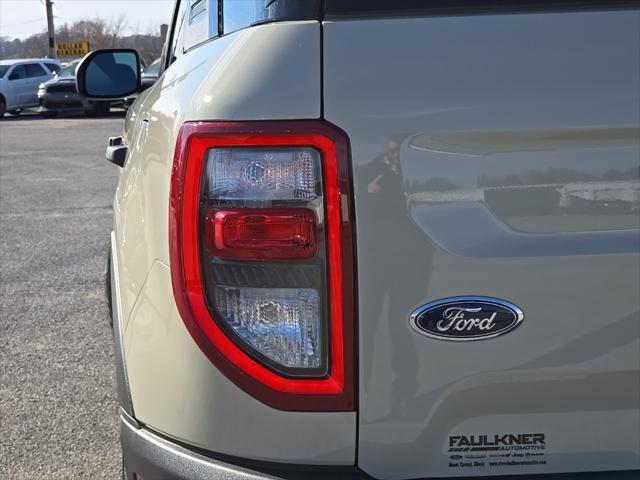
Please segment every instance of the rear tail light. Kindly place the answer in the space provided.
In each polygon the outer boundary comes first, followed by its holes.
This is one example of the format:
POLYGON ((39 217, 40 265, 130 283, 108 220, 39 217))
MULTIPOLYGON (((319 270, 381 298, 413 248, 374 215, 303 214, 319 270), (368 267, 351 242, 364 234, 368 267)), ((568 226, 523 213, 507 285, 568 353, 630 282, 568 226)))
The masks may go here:
POLYGON ((233 210, 211 210, 207 213, 205 228, 206 243, 209 250, 214 257, 231 260, 250 259, 294 259, 313 258, 317 253, 317 224, 314 212, 308 209, 299 208, 291 209, 254 209, 241 208, 233 210))
POLYGON ((346 138, 340 131, 325 123, 316 121, 294 122, 188 123, 184 125, 179 136, 172 175, 170 214, 170 245, 173 288, 179 310, 187 328, 208 358, 231 380, 254 397, 276 408, 288 410, 351 410, 355 409, 354 388, 354 318, 351 210, 346 138))

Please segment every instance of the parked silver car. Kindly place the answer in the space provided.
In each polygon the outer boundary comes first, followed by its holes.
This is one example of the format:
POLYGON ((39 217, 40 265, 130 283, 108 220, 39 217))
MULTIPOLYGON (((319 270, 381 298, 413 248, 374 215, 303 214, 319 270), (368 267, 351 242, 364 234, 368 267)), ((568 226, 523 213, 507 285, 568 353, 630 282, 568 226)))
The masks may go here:
MULTIPOLYGON (((335 478, 392 480, 509 475, 542 478, 619 479, 639 478, 640 458, 640 11, 638 2, 567 0, 393 0, 205 1, 178 0, 158 81, 139 96, 128 113, 122 137, 111 138, 106 157, 122 168, 115 197, 109 274, 126 479, 178 479, 335 478)), ((139 58, 133 50, 110 50, 91 53, 78 68, 78 90, 92 99, 122 98, 140 91, 139 58)))
POLYGON ((0 118, 7 112, 18 115, 22 109, 39 106, 37 93, 39 84, 51 78, 54 73, 58 72, 61 68, 60 61, 53 59, 13 59, 9 60, 0 60, 0 118))

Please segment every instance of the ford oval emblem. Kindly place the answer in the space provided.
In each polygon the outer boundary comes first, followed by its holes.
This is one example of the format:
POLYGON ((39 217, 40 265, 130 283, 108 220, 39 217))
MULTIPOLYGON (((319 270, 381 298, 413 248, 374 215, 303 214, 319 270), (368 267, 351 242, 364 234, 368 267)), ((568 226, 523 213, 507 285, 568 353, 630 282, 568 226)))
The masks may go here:
POLYGON ((411 326, 419 333, 434 338, 456 341, 469 341, 493 338, 511 331, 521 324, 524 317, 523 312, 516 306, 506 301, 490 297, 468 296, 446 298, 429 303, 418 308, 411 314, 410 321, 411 326))

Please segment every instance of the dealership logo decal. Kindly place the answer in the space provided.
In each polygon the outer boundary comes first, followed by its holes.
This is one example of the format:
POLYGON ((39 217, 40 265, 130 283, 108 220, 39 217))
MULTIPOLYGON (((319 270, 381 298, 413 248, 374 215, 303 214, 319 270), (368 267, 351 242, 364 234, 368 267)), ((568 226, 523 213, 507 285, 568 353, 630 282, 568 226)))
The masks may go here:
POLYGON ((458 434, 449 436, 445 449, 448 455, 448 467, 455 470, 465 470, 472 469, 484 471, 498 467, 531 467, 547 465, 546 453, 547 443, 546 435, 542 433, 500 433, 498 434, 484 434, 474 435, 458 434))
POLYGON ((544 450, 546 445, 545 434, 541 433, 528 433, 524 434, 507 434, 485 435, 471 435, 449 436, 449 452, 466 452, 471 451, 475 452, 484 451, 534 450, 544 450))
POLYGON ((451 297, 443 299, 421 306, 410 315, 410 324, 415 330, 424 335, 435 338, 458 341, 478 340, 497 337, 510 331, 520 325, 524 317, 523 312, 516 306, 506 301, 490 297, 478 297, 467 296, 463 297, 451 297))

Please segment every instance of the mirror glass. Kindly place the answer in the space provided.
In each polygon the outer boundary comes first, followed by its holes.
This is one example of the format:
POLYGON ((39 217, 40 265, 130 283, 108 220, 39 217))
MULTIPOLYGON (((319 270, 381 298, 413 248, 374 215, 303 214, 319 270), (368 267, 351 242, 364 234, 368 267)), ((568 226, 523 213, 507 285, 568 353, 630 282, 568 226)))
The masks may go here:
POLYGON ((138 86, 138 63, 136 54, 132 52, 104 52, 95 55, 87 66, 85 76, 85 85, 86 93, 92 96, 101 97, 119 97, 128 95, 135 92, 138 86))

